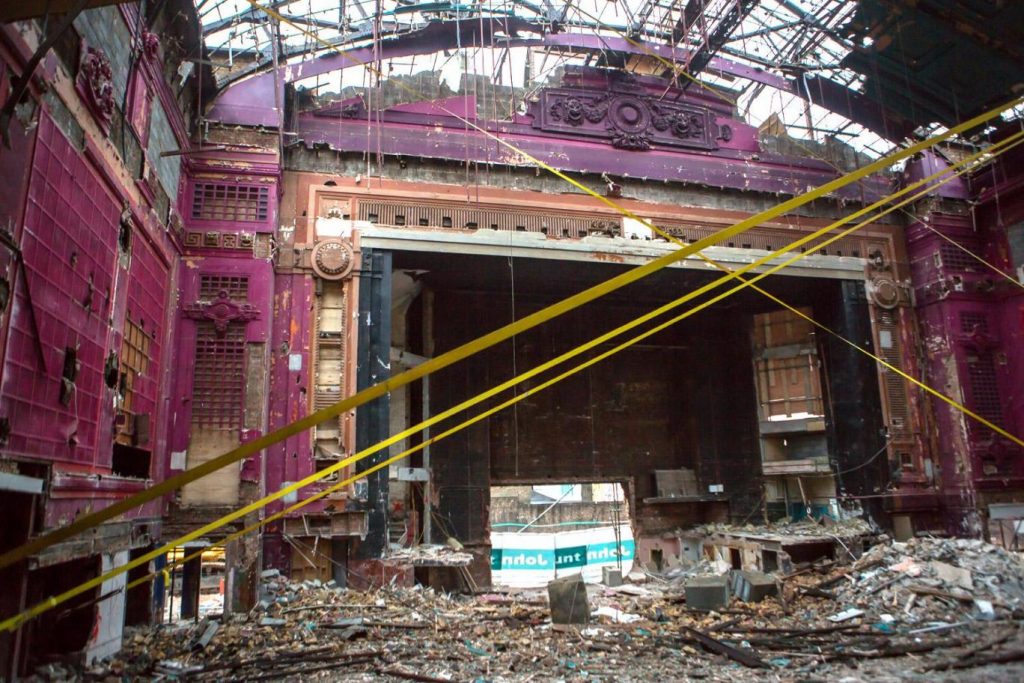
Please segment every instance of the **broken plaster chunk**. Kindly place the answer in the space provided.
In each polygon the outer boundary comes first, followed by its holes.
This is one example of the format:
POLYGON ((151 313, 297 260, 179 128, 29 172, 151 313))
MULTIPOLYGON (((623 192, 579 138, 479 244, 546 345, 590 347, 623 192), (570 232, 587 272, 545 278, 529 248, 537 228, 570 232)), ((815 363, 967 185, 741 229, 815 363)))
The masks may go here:
POLYGON ((827 617, 829 620, 837 623, 847 621, 864 615, 864 611, 856 608, 850 608, 831 616, 827 617))
POLYGON ((274 578, 280 576, 280 569, 268 569, 261 572, 261 579, 265 579, 263 580, 274 578))
POLYGON ((287 625, 287 620, 283 618, 263 617, 258 624, 262 627, 281 627, 287 625))
POLYGON ((980 599, 974 599, 974 603, 976 610, 976 618, 986 621, 990 621, 996 618, 992 601, 980 599))
POLYGON ((548 592, 552 624, 588 624, 590 614, 588 604, 586 587, 580 574, 557 579, 548 583, 548 592))
POLYGON ((622 585, 622 570, 610 567, 602 567, 602 582, 605 586, 612 587, 616 587, 622 585))
POLYGON ((704 576, 694 577, 688 580, 685 585, 686 606, 697 609, 711 610, 723 608, 728 604, 729 596, 729 578, 726 574, 718 576, 704 576))
POLYGON ((929 568, 936 577, 949 585, 959 587, 969 591, 973 589, 972 573, 968 570, 938 561, 931 561, 927 563, 929 568))
POLYGON ((627 624, 642 620, 640 615, 628 613, 613 607, 607 606, 603 606, 593 612, 592 616, 598 617, 602 616, 609 617, 615 623, 620 623, 627 624))

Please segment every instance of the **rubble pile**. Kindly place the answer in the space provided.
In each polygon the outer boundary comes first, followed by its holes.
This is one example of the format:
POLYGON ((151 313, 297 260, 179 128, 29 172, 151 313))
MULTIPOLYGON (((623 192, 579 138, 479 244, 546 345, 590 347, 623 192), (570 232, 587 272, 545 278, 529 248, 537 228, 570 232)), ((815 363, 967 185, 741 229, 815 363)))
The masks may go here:
POLYGON ((130 632, 120 654, 80 674, 91 680, 177 680, 516 681, 603 681, 696 680, 721 681, 934 680, 935 672, 968 669, 975 679, 1024 680, 1024 629, 1020 628, 1024 594, 1024 566, 1018 556, 977 541, 917 539, 908 543, 880 543, 851 564, 825 559, 771 577, 778 589, 747 603, 736 596, 720 608, 702 610, 686 602, 687 589, 695 589, 694 569, 736 585, 768 576, 754 572, 722 574, 715 563, 700 563, 688 569, 689 581, 652 579, 634 571, 622 586, 587 585, 583 618, 573 613, 570 623, 553 623, 547 590, 451 595, 420 586, 407 589, 392 585, 368 593, 316 581, 295 582, 266 571, 259 602, 250 613, 130 632))
POLYGON ((870 522, 859 516, 853 516, 838 520, 829 518, 815 519, 805 519, 793 522, 785 521, 776 522, 768 526, 757 524, 736 525, 724 523, 709 523, 698 526, 695 530, 707 535, 712 535, 716 533, 734 534, 739 533, 768 534, 793 538, 804 537, 819 537, 823 535, 841 538, 849 538, 872 535, 877 531, 870 522))
POLYGON ((865 553, 834 585, 814 585, 805 593, 842 603, 850 613, 861 612, 869 616, 886 617, 886 623, 917 624, 924 621, 939 620, 955 615, 962 619, 992 620, 997 616, 1010 617, 1024 611, 1024 563, 1021 558, 999 547, 976 540, 955 539, 914 538, 905 543, 896 542, 876 545, 865 553))

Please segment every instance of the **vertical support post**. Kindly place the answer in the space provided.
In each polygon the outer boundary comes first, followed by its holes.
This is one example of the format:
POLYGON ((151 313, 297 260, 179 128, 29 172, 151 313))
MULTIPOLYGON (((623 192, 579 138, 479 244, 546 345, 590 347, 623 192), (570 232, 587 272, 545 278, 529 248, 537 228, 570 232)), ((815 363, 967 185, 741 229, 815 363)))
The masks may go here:
MULTIPOLYGON (((182 620, 194 619, 198 618, 198 613, 201 579, 201 556, 189 560, 184 563, 182 573, 181 606, 181 616, 182 620)), ((195 547, 184 546, 183 552, 187 555, 194 551, 195 547)))
POLYGON ((152 593, 151 615, 153 623, 159 624, 164 622, 164 611, 167 589, 168 588, 165 577, 164 571, 167 564, 167 554, 156 556, 153 561, 153 569, 160 574, 152 581, 153 588, 152 593))
MULTIPOLYGON (((225 564, 224 613, 247 613, 256 604, 259 576, 261 539, 258 534, 249 534, 227 544, 225 548, 225 564)), ((255 514, 245 518, 246 525, 254 523, 256 519, 255 514)))
MULTIPOLYGON (((361 255, 362 266, 360 276, 357 387, 359 391, 390 378, 391 316, 391 287, 392 255, 389 251, 363 249, 361 255)), ((367 535, 357 551, 357 559, 373 559, 383 556, 387 542, 388 489, 389 473, 386 467, 367 476, 368 518, 367 535)), ((388 436, 390 427, 389 400, 387 394, 356 409, 356 445, 359 450, 369 447, 388 436)), ((383 450, 357 462, 356 473, 362 472, 388 458, 388 450, 383 450)))
POLYGON ((347 538, 340 536, 336 536, 331 539, 331 577, 336 583, 339 588, 347 588, 347 574, 349 543, 347 538))
MULTIPOLYGON (((819 342, 824 346, 829 396, 828 422, 829 451, 833 454, 838 492, 856 495, 870 495, 887 480, 888 456, 883 452, 868 465, 869 460, 882 450, 886 442, 876 367, 872 359, 833 337, 829 336, 819 342)), ((843 280, 839 287, 834 300, 823 307, 831 319, 828 323, 838 334, 869 350, 874 348, 868 304, 863 282, 843 280)), ((886 513, 878 499, 868 499, 865 506, 879 524, 886 513)))
MULTIPOLYGON (((428 544, 433 543, 433 480, 431 464, 430 444, 422 450, 422 464, 427 473, 427 480, 424 484, 423 491, 423 543, 428 544)), ((426 288, 422 291, 423 305, 422 323, 423 327, 423 354, 428 358, 432 358, 435 350, 434 329, 434 290, 426 288)), ((427 420, 431 415, 430 398, 430 375, 422 378, 422 420, 427 420)), ((426 442, 430 437, 430 431, 428 427, 424 432, 423 438, 426 442)))

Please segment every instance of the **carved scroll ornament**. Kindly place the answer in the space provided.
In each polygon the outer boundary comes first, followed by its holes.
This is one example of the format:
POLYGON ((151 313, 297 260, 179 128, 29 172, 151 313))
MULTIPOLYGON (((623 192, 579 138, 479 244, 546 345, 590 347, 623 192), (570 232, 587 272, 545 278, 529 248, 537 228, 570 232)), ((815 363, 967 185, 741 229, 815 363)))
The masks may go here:
POLYGON ((184 308, 184 315, 188 318, 196 320, 213 322, 217 335, 222 337, 226 332, 229 324, 236 322, 247 322, 259 318, 259 311, 250 304, 246 303, 239 303, 231 300, 229 294, 226 290, 221 290, 213 302, 198 301, 184 308))
POLYGON ((81 59, 77 85, 87 105, 99 122, 105 127, 109 126, 115 107, 113 92, 112 72, 109 60, 104 51, 91 47, 86 47, 81 59))
POLYGON ((710 132, 712 120, 710 112, 691 105, 661 101, 654 97, 633 92, 608 92, 570 88, 544 89, 534 107, 534 127, 545 131, 574 135, 582 135, 606 138, 615 147, 632 150, 648 150, 654 144, 675 147, 714 149, 718 146, 710 132))

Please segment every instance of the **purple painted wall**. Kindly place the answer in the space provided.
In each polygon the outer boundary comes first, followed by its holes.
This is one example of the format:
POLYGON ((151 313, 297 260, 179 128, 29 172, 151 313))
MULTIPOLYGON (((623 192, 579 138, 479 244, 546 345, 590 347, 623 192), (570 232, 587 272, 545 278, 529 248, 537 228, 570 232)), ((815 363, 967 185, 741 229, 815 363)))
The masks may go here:
MULTIPOLYGON (((184 310, 201 301, 200 290, 204 277, 225 278, 245 278, 248 304, 254 308, 254 316, 251 320, 230 322, 229 325, 243 325, 245 343, 265 343, 271 341, 272 297, 274 277, 272 264, 266 259, 257 259, 242 255, 237 257, 219 256, 187 256, 182 259, 179 272, 179 281, 178 334, 175 340, 177 362, 173 400, 173 425, 170 436, 170 451, 188 451, 192 410, 192 399, 195 374, 198 321, 185 315, 184 310)), ((238 434, 240 441, 255 438, 262 434, 262 430, 252 429, 238 434)), ((172 470, 168 461, 167 475, 177 474, 179 470, 172 470)), ((239 396, 238 410, 243 410, 242 397, 239 396)), ((262 377, 264 371, 256 372, 256 378, 262 377)))
MULTIPOLYGON (((932 210, 907 226, 907 242, 920 332, 926 361, 926 381, 976 413, 1013 434, 1023 434, 1020 403, 1021 369, 1024 358, 1021 351, 1021 307, 1024 297, 1019 289, 963 249, 977 255, 995 267, 1008 268, 997 227, 971 214, 969 205, 955 201, 966 195, 964 184, 956 181, 940 191, 948 204, 933 206, 932 210)), ((1010 494, 1024 490, 1024 450, 954 408, 933 399, 931 407, 937 433, 934 439, 947 531, 957 534, 983 534, 982 518, 976 513, 994 500, 987 493, 1010 494)), ((917 168, 908 168, 908 177, 922 177, 942 168, 945 163, 934 157, 918 161, 917 168)))
MULTIPOLYGON (((164 253, 149 241, 149 229, 132 218, 131 256, 119 252, 118 241, 123 201, 109 182, 111 176, 70 143, 45 110, 40 115, 35 153, 31 166, 23 228, 18 236, 24 264, 16 275, 0 390, 0 415, 10 420, 11 432, 5 451, 9 455, 48 462, 55 468, 44 522, 49 526, 64 522, 86 508, 95 509, 140 487, 142 482, 120 482, 111 476, 115 391, 104 383, 104 369, 110 354, 119 355, 126 310, 134 320, 148 319, 152 353, 148 371, 138 382, 139 410, 153 417, 152 443, 146 445, 156 462, 163 458, 158 402, 163 355, 161 337, 166 334, 166 310, 171 282, 164 253), (78 368, 61 401, 67 349, 75 349, 78 368)), ((129 516, 158 515, 158 505, 151 504, 129 516)))
MULTIPOLYGON (((309 412, 311 379, 312 318, 314 297, 312 278, 305 274, 280 274, 274 296, 275 321, 274 327, 269 428, 273 430, 303 417, 309 412)), ((278 490, 285 482, 294 482, 307 476, 315 470, 311 445, 311 433, 304 432, 268 449, 266 467, 266 487, 268 491, 278 490)), ((277 512, 286 505, 279 501, 268 506, 268 513, 277 512)), ((322 508, 322 503, 307 506, 306 511, 314 511, 322 508)), ((313 491, 304 489, 299 492, 299 498, 308 497, 313 491)))

